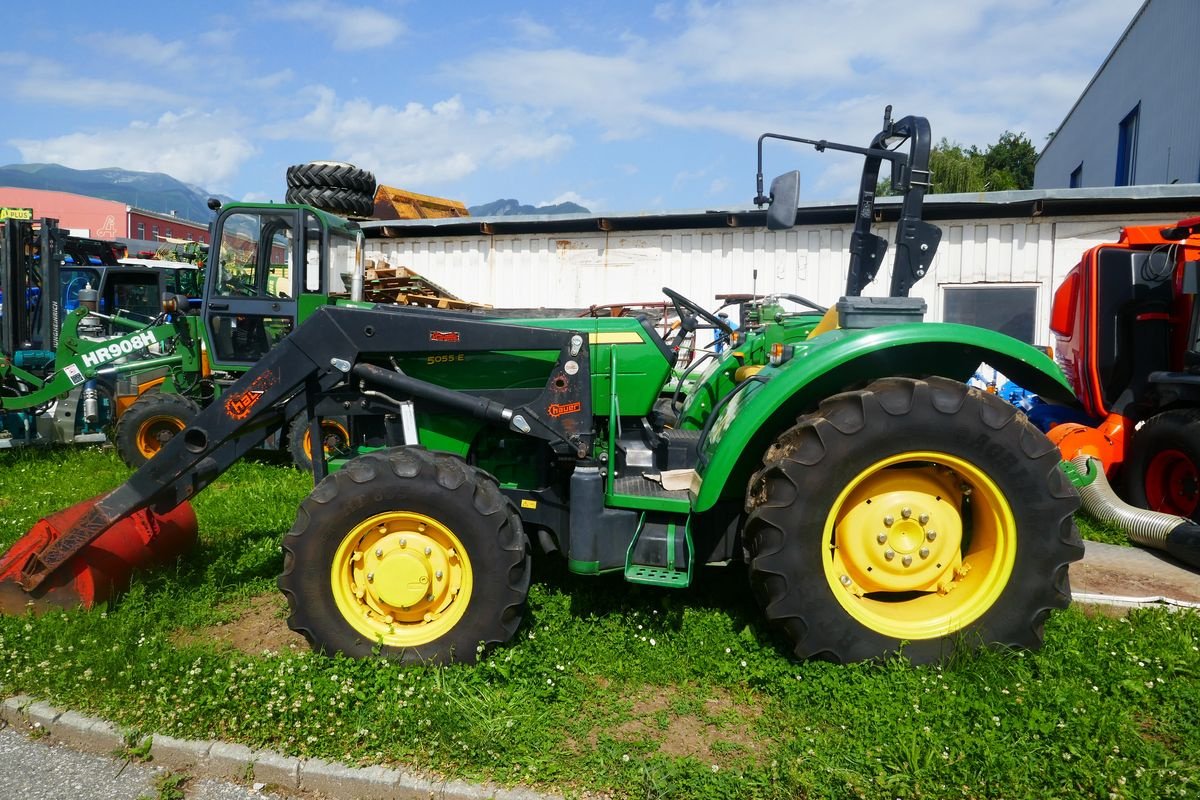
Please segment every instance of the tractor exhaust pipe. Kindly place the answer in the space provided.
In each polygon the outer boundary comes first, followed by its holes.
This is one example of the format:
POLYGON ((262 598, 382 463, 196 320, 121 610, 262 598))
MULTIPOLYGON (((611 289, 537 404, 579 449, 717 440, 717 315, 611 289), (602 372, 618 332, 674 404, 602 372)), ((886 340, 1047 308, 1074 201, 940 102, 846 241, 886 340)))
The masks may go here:
POLYGON ((108 495, 103 495, 79 503, 40 520, 0 558, 0 612, 11 615, 79 607, 90 608, 128 590, 134 569, 146 569, 171 563, 193 546, 197 538, 197 520, 190 503, 184 502, 164 514, 144 508, 120 520, 60 563, 56 563, 55 550, 71 546, 62 538, 79 524, 84 530, 88 527, 86 518, 95 518, 97 502, 108 495))
POLYGON ((1070 477, 1080 495, 1083 508, 1096 519, 1121 527, 1132 542, 1142 546, 1163 551, 1189 566, 1200 568, 1200 526, 1187 518, 1139 508, 1125 503, 1118 498, 1108 483, 1100 462, 1089 455, 1080 455, 1070 461, 1074 473, 1070 477))

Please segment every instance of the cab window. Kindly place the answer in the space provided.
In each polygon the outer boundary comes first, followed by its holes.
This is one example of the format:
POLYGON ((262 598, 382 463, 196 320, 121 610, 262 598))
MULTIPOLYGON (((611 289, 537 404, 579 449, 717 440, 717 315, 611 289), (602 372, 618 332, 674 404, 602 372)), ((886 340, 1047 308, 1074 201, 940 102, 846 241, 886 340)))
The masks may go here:
POLYGON ((225 221, 214 289, 214 295, 225 297, 291 298, 295 296, 294 285, 293 245, 295 235, 291 215, 260 214, 239 214, 231 214, 225 221))

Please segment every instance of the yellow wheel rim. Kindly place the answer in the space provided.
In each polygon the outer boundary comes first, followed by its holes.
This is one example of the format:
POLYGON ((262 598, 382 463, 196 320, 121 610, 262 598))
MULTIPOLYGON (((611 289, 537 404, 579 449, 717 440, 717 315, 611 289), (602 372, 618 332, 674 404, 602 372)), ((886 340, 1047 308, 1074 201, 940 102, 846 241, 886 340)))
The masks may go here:
POLYGON ((460 621, 470 602, 473 582, 470 560, 464 547, 452 531, 434 519, 415 512, 399 511, 376 515, 358 525, 343 538, 334 555, 330 576, 333 596, 340 613, 354 629, 370 639, 391 647, 414 647, 434 641, 447 633, 460 621))
POLYGON ((136 445, 140 454, 147 459, 152 457, 176 434, 183 430, 186 426, 184 422, 176 417, 168 415, 156 415, 145 420, 138 429, 136 440, 136 445))
MULTIPOLYGON (((322 441, 324 452, 326 457, 334 454, 348 445, 350 438, 349 430, 337 420, 323 419, 321 423, 322 441)), ((302 449, 306 457, 311 461, 312 455, 311 431, 306 429, 303 439, 302 449)))
POLYGON ((909 452, 878 460, 852 480, 836 499, 824 526, 822 558, 826 577, 834 596, 852 617, 874 631, 901 640, 923 640, 955 633, 980 618, 998 600, 1012 573, 1016 556, 1016 525, 1011 506, 999 488, 980 468, 965 460, 942 452, 909 452), (969 512, 970 520, 963 520, 963 509, 969 512))

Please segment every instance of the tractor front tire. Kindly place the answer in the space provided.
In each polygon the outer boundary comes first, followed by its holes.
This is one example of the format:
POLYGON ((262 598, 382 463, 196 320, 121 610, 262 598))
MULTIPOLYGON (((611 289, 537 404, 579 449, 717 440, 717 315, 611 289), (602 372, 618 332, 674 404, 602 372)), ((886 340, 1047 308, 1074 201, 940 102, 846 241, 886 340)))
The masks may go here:
POLYGON ((114 432, 114 443, 119 456, 124 463, 133 468, 138 468, 152 458, 171 439, 183 430, 199 412, 199 407, 191 400, 181 395, 153 390, 138 397, 117 421, 114 432))
POLYGON ((1125 499, 1135 506, 1165 513, 1196 519, 1200 510, 1200 409, 1176 409, 1163 412, 1149 418, 1133 435, 1129 452, 1121 469, 1125 499))
POLYGON ((1068 565, 1083 556, 1082 542, 1072 519, 1079 498, 1059 467, 1059 453, 1051 443, 1008 403, 955 381, 932 377, 922 380, 890 378, 824 400, 817 411, 802 418, 766 451, 763 468, 750 479, 744 535, 752 587, 768 619, 783 630, 798 657, 853 662, 900 652, 913 663, 932 663, 960 649, 995 644, 1033 649, 1041 644, 1045 617, 1070 601, 1068 565))
POLYGON ((284 569, 277 582, 290 604, 289 627, 305 636, 315 651, 361 658, 375 653, 409 662, 475 662, 485 647, 510 640, 521 623, 530 581, 529 546, 518 515, 491 476, 452 456, 407 446, 362 455, 324 479, 301 504, 294 526, 283 540, 284 569))
MULTIPOLYGON (((308 417, 304 412, 294 417, 288 428, 287 443, 294 465, 301 470, 308 471, 312 469, 312 455, 311 434, 308 417)), ((335 457, 345 452, 350 444, 349 422, 345 417, 323 417, 321 421, 322 443, 326 458, 335 457)))

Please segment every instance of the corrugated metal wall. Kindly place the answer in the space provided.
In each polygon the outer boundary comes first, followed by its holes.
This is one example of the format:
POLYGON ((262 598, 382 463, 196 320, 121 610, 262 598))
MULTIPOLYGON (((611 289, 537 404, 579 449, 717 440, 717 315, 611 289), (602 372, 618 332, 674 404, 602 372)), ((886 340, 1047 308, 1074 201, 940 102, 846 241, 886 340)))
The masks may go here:
MULTIPOLYGON (((851 226, 802 226, 786 232, 770 232, 762 228, 629 232, 413 238, 368 241, 367 257, 412 269, 463 298, 500 307, 582 308, 597 303, 662 301, 661 287, 666 285, 708 307, 716 309, 715 294, 745 292, 798 294, 828 306, 844 292, 851 226)), ((942 320, 942 286, 986 283, 1037 286, 1036 328, 1041 344, 1047 343, 1052 293, 1086 248, 1116 239, 1123 225, 1173 222, 1174 218, 1148 214, 1113 217, 1050 217, 953 221, 942 225, 943 237, 931 274, 914 288, 913 295, 923 297, 929 305, 928 320, 942 320)), ((886 295, 890 277, 882 273, 866 294, 886 295)), ((875 229, 890 240, 895 233, 892 225, 875 229)))

